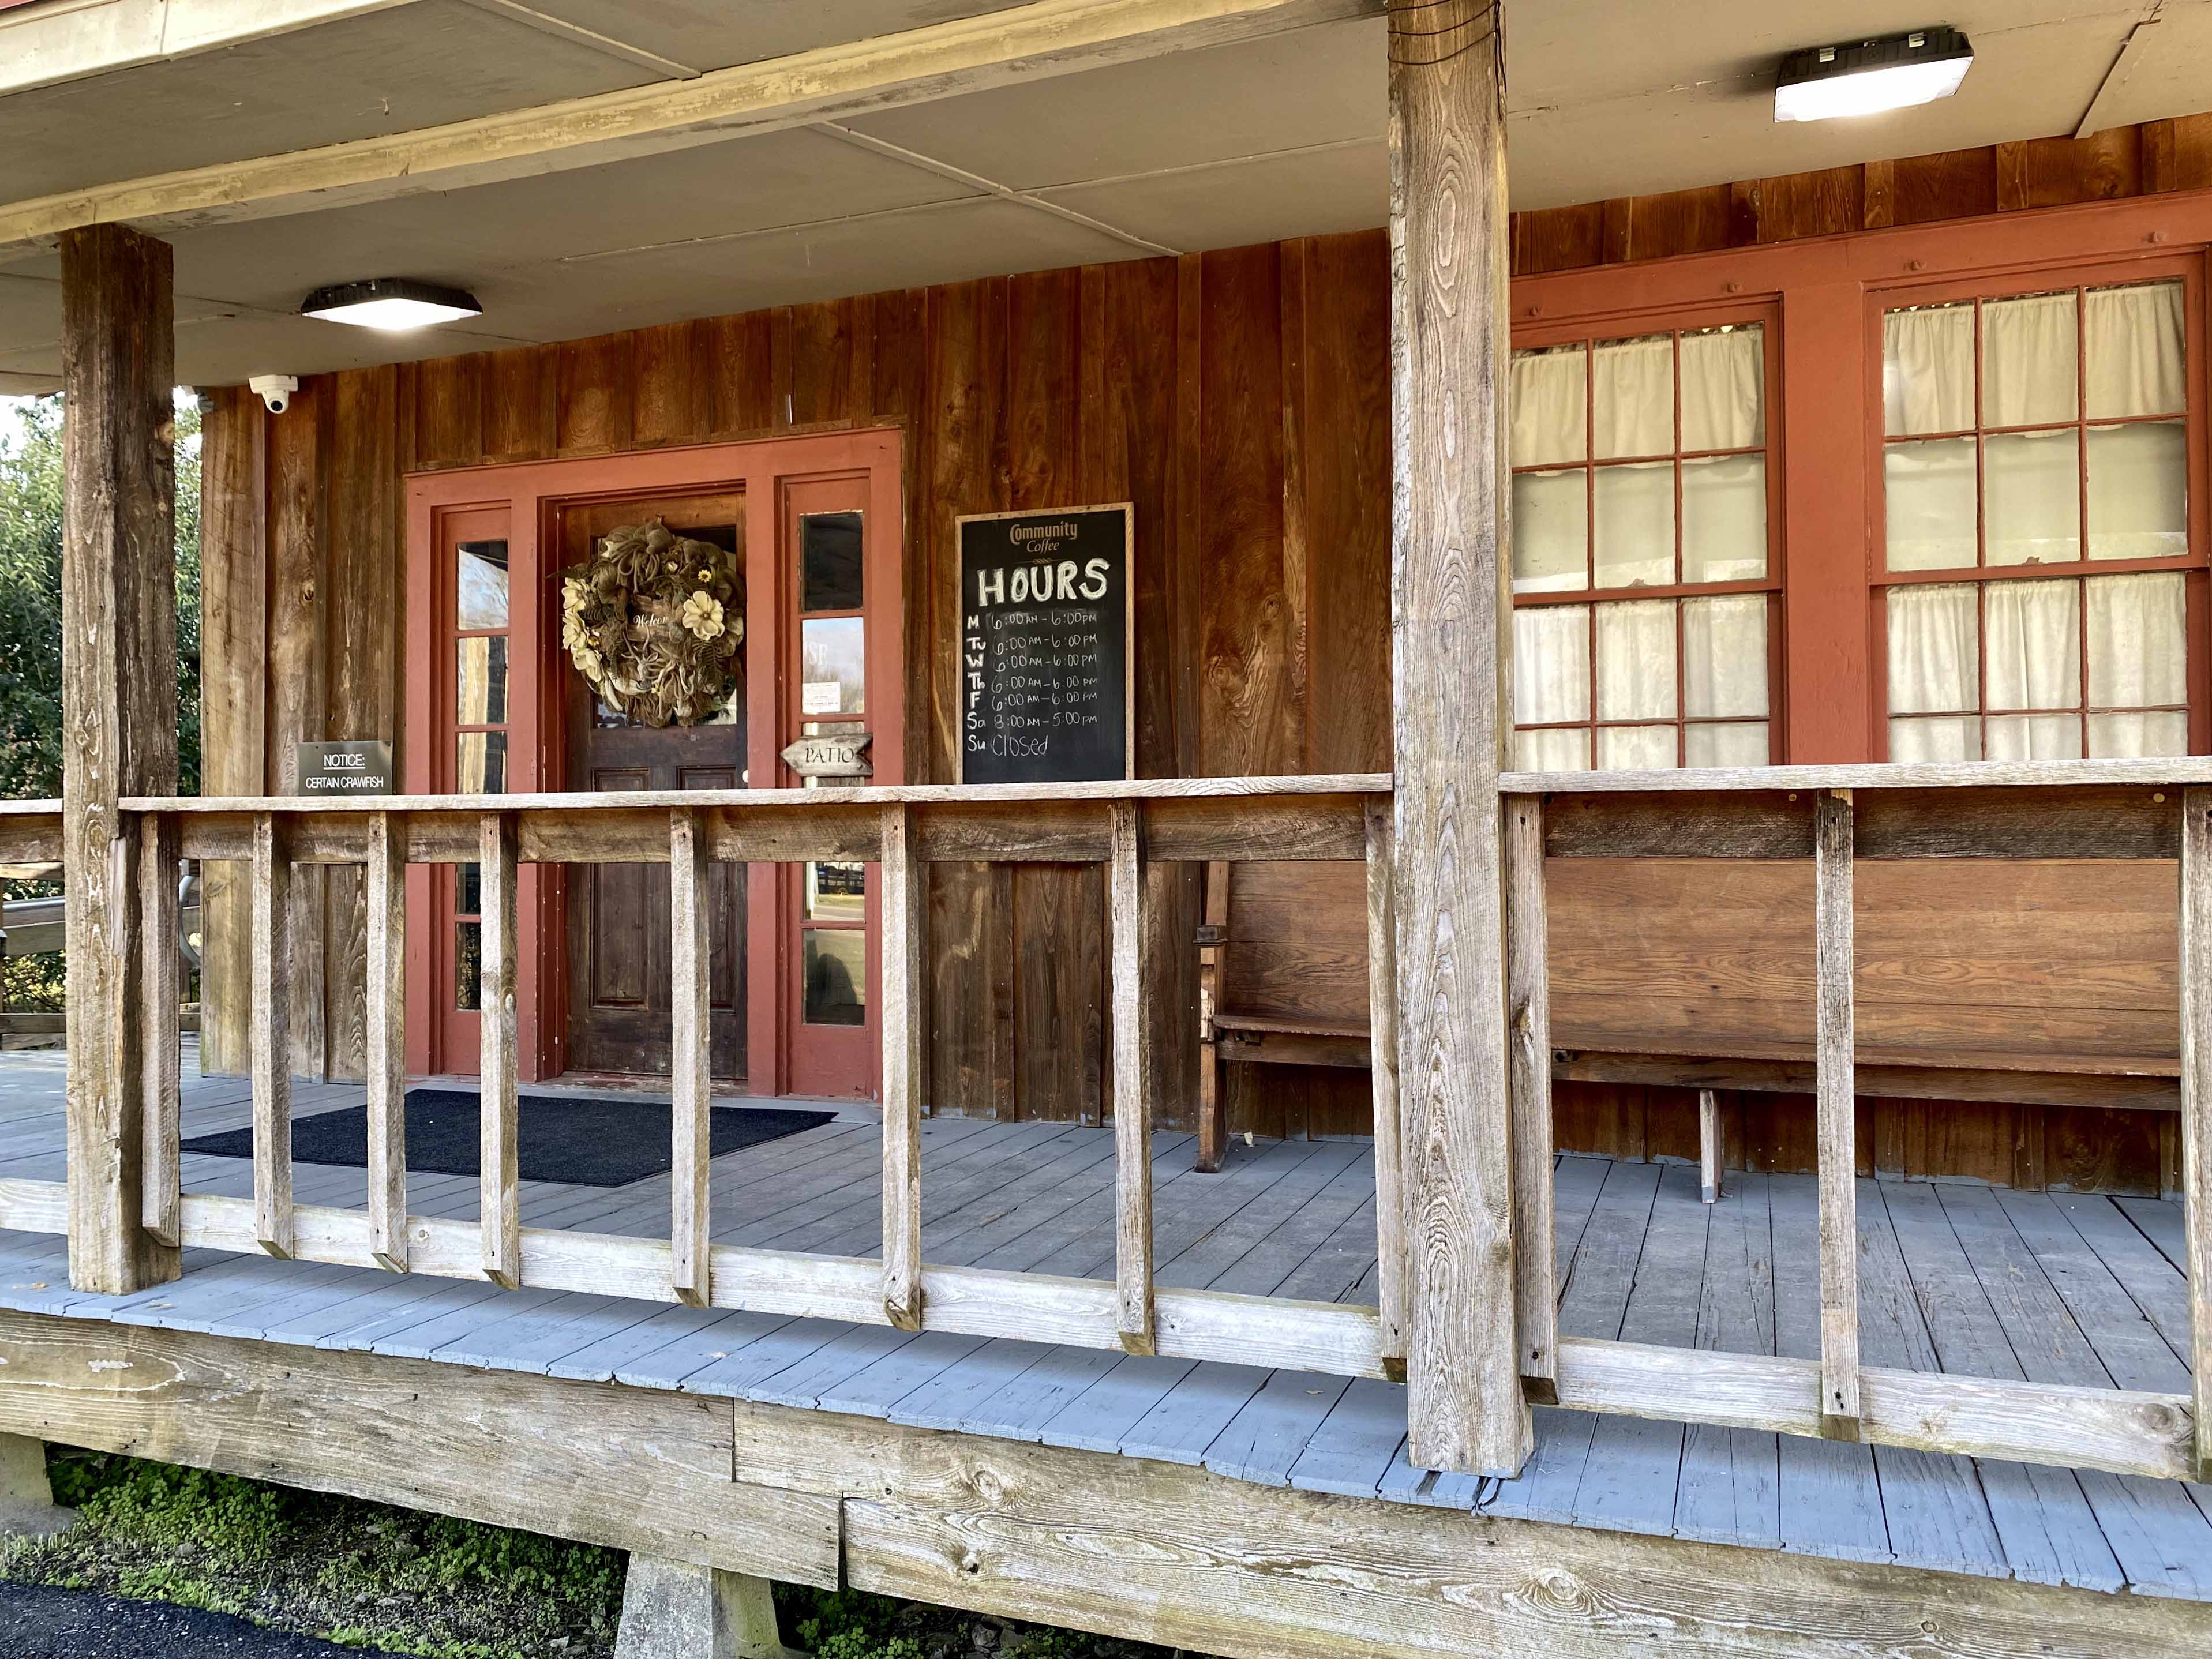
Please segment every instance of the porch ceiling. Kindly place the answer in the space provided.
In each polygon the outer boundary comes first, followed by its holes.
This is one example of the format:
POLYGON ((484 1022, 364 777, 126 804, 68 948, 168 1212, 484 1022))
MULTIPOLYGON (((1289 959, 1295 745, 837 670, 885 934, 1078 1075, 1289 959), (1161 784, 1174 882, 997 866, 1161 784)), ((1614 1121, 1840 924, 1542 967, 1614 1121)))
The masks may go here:
MULTIPOLYGON (((1382 23, 1370 16, 534 177, 330 208, 167 232, 178 252, 179 376, 203 385, 579 336, 715 313, 1036 268, 1220 246, 1379 224, 1387 198, 1382 23), (300 296, 319 283, 397 271, 466 285, 486 306, 478 325, 397 338, 298 319, 300 296)), ((1946 11, 1913 0, 1826 0, 1778 9, 1768 0, 1509 0, 1513 205, 1528 209, 2073 131, 2196 112, 2212 82, 2212 0, 1956 0, 1946 11), (1777 127, 1767 101, 1774 63, 1787 48, 1942 20, 1968 30, 1980 59, 1956 100, 1866 122, 1777 127)), ((0 10, 0 197, 15 201, 656 83, 833 43, 1007 9, 1005 0, 755 0, 741 8, 692 0, 305 0, 286 7, 172 0, 166 57, 121 26, 154 9, 147 0, 0 10), (106 32, 66 41, 57 31, 70 19, 101 19, 106 32), (252 19, 306 18, 286 33, 254 33, 252 19)), ((0 391, 45 389, 59 374, 58 262, 47 251, 0 249, 0 391)))

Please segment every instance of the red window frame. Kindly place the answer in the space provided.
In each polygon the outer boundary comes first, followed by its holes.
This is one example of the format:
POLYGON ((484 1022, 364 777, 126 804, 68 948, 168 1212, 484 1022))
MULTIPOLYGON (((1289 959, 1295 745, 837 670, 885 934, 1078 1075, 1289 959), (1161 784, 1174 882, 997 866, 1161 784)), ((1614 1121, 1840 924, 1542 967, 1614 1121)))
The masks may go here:
POLYGON ((1579 605, 1589 609, 1588 719, 1577 721, 1514 723, 1513 731, 1588 731, 1593 769, 1601 769, 1597 733, 1606 728, 1674 727, 1677 766, 1686 765, 1687 730, 1692 726, 1766 723, 1770 764, 1784 759, 1786 726, 1784 636, 1786 570, 1780 307, 1765 301, 1668 307, 1601 321, 1528 325, 1514 330, 1513 352, 1580 344, 1584 347, 1584 443, 1582 460, 1511 465, 1511 476, 1582 471, 1585 486, 1585 588, 1511 594, 1514 610, 1579 605), (1595 585, 1596 480, 1601 468, 1671 461, 1674 468, 1674 574, 1681 574, 1683 554, 1682 465, 1685 461, 1757 453, 1765 458, 1766 568, 1765 577, 1714 582, 1599 587, 1595 585), (1687 715, 1684 669, 1682 600, 1755 592, 1768 594, 1766 631, 1768 707, 1766 715, 1695 718, 1687 715), (1735 449, 1686 450, 1681 447, 1681 336, 1712 329, 1756 324, 1763 329, 1764 445, 1735 449), (1599 715, 1595 610, 1599 605, 1641 600, 1666 600, 1674 604, 1675 699, 1673 717, 1604 720, 1599 715), (1595 349, 1601 344, 1662 334, 1673 336, 1673 449, 1648 455, 1596 456, 1595 349))
POLYGON ((2206 259, 2201 252, 2148 258, 2075 260, 1986 276, 1884 285, 1867 293, 1869 520, 1869 568, 1872 647, 1869 661, 1875 758, 1889 758, 1887 605, 1889 590, 1905 586, 1974 586, 1977 591, 1977 709, 1930 712, 1976 717, 1985 756, 1990 719, 2019 715, 2075 715, 2081 724, 2082 753, 2088 756, 2088 720, 2100 712, 2170 712, 2175 704, 2107 710, 2091 705, 2087 592, 2077 606, 2079 702, 2063 710, 1991 708, 1987 691, 1988 593, 1992 582, 2069 580, 2172 571, 2185 576, 2185 648, 2190 754, 2212 752, 2212 663, 2208 663, 2208 346, 2206 259), (2090 418, 2087 407, 2085 293, 2089 289, 2143 285, 2178 278, 2183 282, 2187 552, 2149 559, 2094 559, 2090 556, 2087 433, 2095 428, 2172 420, 2171 415, 2090 418), (2071 289, 2075 294, 2076 390, 2073 420, 1991 427, 1982 421, 1983 303, 2071 289), (2070 430, 2076 434, 2077 557, 2070 561, 1991 565, 1987 562, 1986 452, 1980 441, 1990 436, 2070 430), (1932 570, 1888 570, 1885 453, 1895 442, 1977 439, 1976 564, 1932 570), (1882 381, 1885 316, 1893 310, 1974 301, 1974 426, 1960 431, 1889 434, 1882 381))

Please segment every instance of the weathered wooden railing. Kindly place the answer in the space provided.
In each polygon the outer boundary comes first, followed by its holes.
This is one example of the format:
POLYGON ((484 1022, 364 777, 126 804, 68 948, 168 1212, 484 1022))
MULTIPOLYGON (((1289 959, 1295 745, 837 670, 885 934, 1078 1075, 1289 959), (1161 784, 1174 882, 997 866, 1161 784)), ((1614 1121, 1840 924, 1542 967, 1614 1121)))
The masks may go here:
MULTIPOLYGON (((148 1009, 143 1085, 143 1226, 161 1243, 540 1287, 1364 1375, 1402 1375, 1404 1291, 1398 1135, 1385 1133, 1376 1155, 1382 1309, 1158 1288, 1154 1283, 1144 945, 1147 863, 1370 858, 1388 930, 1389 846, 1369 803, 1389 799, 1389 779, 1367 775, 1036 787, 323 799, 126 799, 122 831, 137 854, 137 928, 149 966, 176 926, 175 865, 179 856, 252 863, 253 1199, 182 1190, 173 998, 148 1009), (1117 1270, 1113 1282, 927 1264, 922 1254, 919 1001, 926 984, 923 865, 943 861, 1094 862, 1107 866, 1112 908, 1117 1270), (881 1259, 840 1258, 713 1244, 708 1183, 708 961, 703 897, 712 862, 874 861, 882 884, 884 1098, 881 1259), (523 1226, 517 1176, 517 869, 521 863, 667 863, 671 866, 673 1014, 672 1229, 665 1240, 523 1226), (410 1215, 405 1211, 405 866, 477 863, 482 885, 481 1186, 475 1222, 410 1215), (366 886, 368 1170, 364 1209, 295 1204, 290 1179, 287 885, 295 865, 362 866, 366 886)), ((66 1228, 63 1185, 0 1185, 0 1227, 66 1228)))
POLYGON ((1517 1235, 1550 1237, 1551 1149, 1543 863, 1546 857, 1809 859, 1814 862, 1815 1096, 1821 1328, 1817 1361, 1557 1336, 1552 1251, 1516 1250, 1522 1369, 1533 1396, 1583 1409, 2178 1479, 2212 1477, 2212 760, 1816 767, 1639 774, 1506 775, 1509 994, 1515 1019, 1517 1235), (1863 1366, 1860 1360, 1856 1158, 1853 864, 1859 859, 2149 859, 2179 862, 2181 1122, 2194 1358, 2192 1396, 2032 1383, 1863 1366))

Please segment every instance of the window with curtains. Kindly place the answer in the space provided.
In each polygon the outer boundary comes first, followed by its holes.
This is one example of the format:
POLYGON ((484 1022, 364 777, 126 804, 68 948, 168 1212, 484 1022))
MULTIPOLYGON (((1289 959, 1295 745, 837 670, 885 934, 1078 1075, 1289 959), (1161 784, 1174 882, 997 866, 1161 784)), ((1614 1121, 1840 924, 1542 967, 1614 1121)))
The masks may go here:
POLYGON ((1771 620, 1779 583, 1771 548, 1767 328, 1755 319, 1517 350, 1512 366, 1515 766, 1526 770, 1762 765, 1771 757, 1771 620))
POLYGON ((1882 313, 1884 568, 1875 576, 1886 645, 1888 757, 1894 761, 2014 760, 2184 755, 2190 750, 2186 566, 2193 566, 2189 508, 2189 344, 2184 280, 2175 278, 1893 307, 1882 313))

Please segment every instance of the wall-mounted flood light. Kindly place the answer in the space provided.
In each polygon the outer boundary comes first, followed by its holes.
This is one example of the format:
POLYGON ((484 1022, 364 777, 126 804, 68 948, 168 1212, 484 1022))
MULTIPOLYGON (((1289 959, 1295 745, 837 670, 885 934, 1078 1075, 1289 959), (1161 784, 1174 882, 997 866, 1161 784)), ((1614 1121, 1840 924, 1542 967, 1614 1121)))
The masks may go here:
POLYGON ((301 307, 302 315, 386 331, 404 331, 482 314, 482 307, 471 295, 463 290, 405 278, 385 277, 325 287, 309 295, 301 307))
POLYGON ((1880 112, 1930 102, 1955 94, 1974 58, 1971 45, 1963 33, 1948 27, 1938 27, 1857 43, 1810 48, 1790 53, 1781 65, 1775 95, 1775 119, 1778 122, 1803 122, 1880 112))

